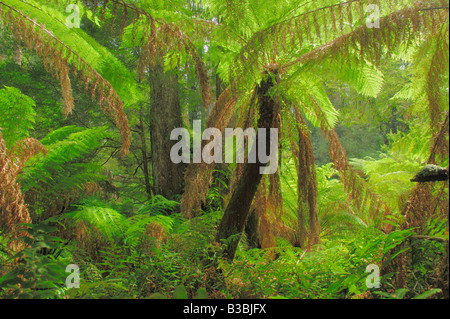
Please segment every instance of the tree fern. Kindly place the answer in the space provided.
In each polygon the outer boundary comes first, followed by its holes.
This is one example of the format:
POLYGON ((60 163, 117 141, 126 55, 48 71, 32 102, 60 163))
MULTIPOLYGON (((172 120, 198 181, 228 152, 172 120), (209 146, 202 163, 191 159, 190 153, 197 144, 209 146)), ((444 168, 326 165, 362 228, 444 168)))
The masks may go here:
POLYGON ((389 156, 377 160, 368 158, 364 159, 352 159, 351 163, 353 167, 360 168, 369 178, 369 182, 376 193, 382 195, 384 200, 394 212, 398 212, 401 208, 406 195, 410 192, 413 186, 410 180, 414 174, 421 167, 419 163, 407 159, 397 160, 389 156))
POLYGON ((141 215, 136 215, 128 219, 129 226, 125 233, 126 237, 125 239, 125 243, 130 244, 137 244, 141 240, 143 236, 149 236, 151 235, 146 233, 151 225, 159 225, 164 231, 167 234, 171 233, 173 229, 176 218, 175 216, 153 215, 155 216, 141 215))
POLYGON ((173 213, 174 209, 180 205, 178 201, 169 200, 160 195, 157 195, 152 197, 150 201, 142 206, 137 212, 138 215, 147 215, 151 216, 165 214, 169 214, 173 213))
POLYGON ((29 136, 30 130, 32 130, 35 122, 36 113, 34 109, 35 103, 31 98, 21 93, 19 89, 11 87, 6 87, 0 90, 0 128, 7 148, 11 148, 17 142, 29 136))
POLYGON ((27 2, 19 0, 6 0, 0 2, 0 16, 7 21, 17 40, 23 42, 27 48, 36 52, 43 60, 45 67, 60 80, 64 103, 63 111, 66 116, 71 113, 74 106, 71 82, 69 75, 69 66, 72 65, 72 70, 84 83, 85 90, 91 93, 114 119, 121 133, 124 155, 128 152, 130 135, 127 118, 123 110, 123 99, 128 102, 135 103, 137 91, 136 86, 130 73, 104 48, 92 41, 81 29, 69 28, 64 24, 65 18, 62 13, 53 8, 34 1, 27 2), (111 79, 102 76, 101 71, 102 67, 105 70, 115 70, 108 73, 111 79), (120 90, 121 96, 117 95, 120 90))
POLYGON ((107 136, 106 127, 99 127, 91 129, 85 129, 73 126, 69 126, 57 130, 51 133, 45 138, 42 141, 48 152, 46 155, 41 154, 29 160, 21 176, 21 183, 28 202, 34 209, 35 212, 44 212, 51 215, 60 211, 65 201, 75 199, 80 193, 84 193, 92 189, 88 185, 102 180, 106 177, 100 174, 101 169, 99 165, 84 158, 102 145, 103 139, 107 136))
POLYGON ((290 77, 284 82, 280 86, 279 88, 286 102, 295 101, 294 106, 298 106, 308 121, 310 121, 315 127, 321 127, 324 121, 322 118, 323 116, 331 129, 337 124, 339 113, 332 104, 323 86, 322 80, 320 78, 309 72, 299 72, 290 77), (322 112, 317 112, 318 107, 322 112))
POLYGON ((339 64, 330 64, 330 69, 326 68, 332 75, 348 84, 360 94, 367 97, 377 97, 383 87, 384 81, 382 72, 367 62, 363 67, 356 63, 354 64, 339 64))
POLYGON ((128 227, 128 222, 125 216, 124 216, 115 210, 104 205, 100 206, 86 204, 88 205, 76 205, 76 210, 72 212, 66 213, 63 217, 76 226, 82 223, 86 223, 88 227, 92 227, 100 232, 110 241, 118 240, 123 238, 128 227))

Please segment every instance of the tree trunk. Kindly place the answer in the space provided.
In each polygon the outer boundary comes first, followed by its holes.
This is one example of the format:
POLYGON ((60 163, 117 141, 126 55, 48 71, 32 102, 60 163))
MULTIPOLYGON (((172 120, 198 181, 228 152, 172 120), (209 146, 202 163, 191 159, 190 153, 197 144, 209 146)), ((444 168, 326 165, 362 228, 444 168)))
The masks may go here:
POLYGON ((318 194, 317 185, 317 180, 315 170, 315 161, 313 152, 313 148, 310 137, 306 127, 306 122, 301 113, 297 111, 296 117, 300 125, 299 132, 299 148, 298 159, 299 163, 298 168, 298 208, 299 232, 299 241, 300 247, 304 247, 305 237, 305 226, 304 215, 307 210, 309 213, 309 232, 308 249, 315 244, 320 243, 320 227, 318 219, 318 207, 317 198, 318 194))
MULTIPOLYGON (((262 177, 259 168, 265 164, 260 163, 258 157, 255 163, 246 163, 242 174, 238 181, 234 191, 226 208, 216 236, 216 241, 229 240, 226 244, 224 251, 223 256, 229 260, 233 260, 239 241, 247 220, 252 202, 262 177)), ((256 92, 258 99, 260 117, 258 121, 258 128, 264 128, 269 130, 279 112, 279 105, 267 94, 274 85, 272 78, 268 75, 266 79, 261 81, 260 85, 256 88, 256 92)), ((270 145, 270 134, 266 133, 266 146, 270 145)), ((256 140, 253 147, 257 147, 257 142, 256 140)))
POLYGON ((249 215, 245 225, 245 232, 247 236, 247 240, 249 248, 261 248, 261 246, 258 234, 259 221, 259 217, 256 210, 252 209, 249 215))
POLYGON ((141 141, 141 149, 143 164, 143 169, 145 185, 148 198, 149 199, 151 199, 152 195, 150 182, 149 171, 148 163, 147 148, 145 134, 145 128, 143 118, 143 107, 141 107, 139 115, 140 127, 139 133, 141 141))
POLYGON ((155 65, 150 71, 151 103, 150 118, 152 173, 153 181, 153 186, 155 193, 170 199, 178 194, 182 194, 184 186, 184 173, 185 165, 173 163, 170 158, 170 151, 172 147, 177 141, 170 141, 170 134, 173 129, 183 127, 182 114, 178 91, 178 80, 176 75, 173 71, 164 72, 163 65, 155 65))

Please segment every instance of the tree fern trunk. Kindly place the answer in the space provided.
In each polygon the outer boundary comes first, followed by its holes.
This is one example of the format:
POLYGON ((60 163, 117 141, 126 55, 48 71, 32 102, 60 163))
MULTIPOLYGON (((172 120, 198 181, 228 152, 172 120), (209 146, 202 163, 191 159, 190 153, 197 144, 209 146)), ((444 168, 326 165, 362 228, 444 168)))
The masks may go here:
POLYGON ((156 65, 150 71, 151 102, 150 119, 151 148, 152 170, 153 184, 155 193, 171 199, 174 195, 183 193, 184 178, 183 180, 185 166, 181 164, 174 164, 170 158, 170 151, 172 147, 177 141, 170 141, 170 134, 173 129, 183 127, 182 114, 178 91, 178 80, 176 74, 171 71, 165 72, 162 65, 156 65))
MULTIPOLYGON (((229 260, 233 260, 242 233, 249 215, 252 202, 262 177, 260 173, 260 167, 264 165, 257 159, 256 163, 246 163, 244 170, 237 184, 226 208, 216 236, 216 241, 219 242, 223 240, 229 239, 222 255, 229 260)), ((258 121, 258 128, 270 129, 279 111, 278 105, 268 94, 269 90, 274 86, 272 78, 269 76, 264 80, 260 84, 257 88, 256 93, 258 98, 260 119, 258 121)), ((270 145, 270 134, 266 134, 266 146, 270 145)), ((258 142, 254 142, 254 147, 257 147, 258 142)))
POLYGON ((299 131, 298 176, 298 210, 300 247, 304 247, 305 237, 306 234, 302 233, 305 229, 304 215, 307 210, 309 217, 309 233, 308 248, 315 244, 320 243, 320 227, 318 219, 318 210, 317 195, 318 197, 317 180, 315 170, 315 161, 311 139, 306 127, 306 122, 301 113, 297 110, 296 118, 300 125, 299 131))

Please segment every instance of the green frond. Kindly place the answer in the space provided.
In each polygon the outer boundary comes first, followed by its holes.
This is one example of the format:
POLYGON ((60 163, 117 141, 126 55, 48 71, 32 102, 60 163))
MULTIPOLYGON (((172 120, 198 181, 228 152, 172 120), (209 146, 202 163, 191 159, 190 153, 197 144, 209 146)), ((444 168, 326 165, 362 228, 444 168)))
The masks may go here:
POLYGON ((18 41, 22 41, 27 48, 33 51, 42 58, 46 69, 54 75, 60 81, 64 105, 63 112, 66 116, 70 114, 74 107, 71 81, 69 75, 70 65, 73 73, 83 82, 85 90, 91 93, 92 97, 96 97, 99 103, 109 115, 113 117, 120 131, 122 140, 122 153, 126 155, 130 145, 130 134, 127 117, 123 109, 123 102, 133 104, 140 98, 136 83, 131 72, 105 48, 94 41, 81 29, 66 26, 66 17, 63 12, 52 7, 31 0, 27 2, 16 0, 5 0, 0 2, 0 16, 5 19, 18 41))
POLYGON ((80 205, 76 211, 64 214, 63 218, 67 219, 71 223, 77 224, 83 222, 89 226, 94 228, 99 231, 110 240, 119 239, 117 238, 123 237, 128 226, 128 220, 123 215, 111 208, 104 206, 89 206, 80 205))
POLYGON ((128 219, 129 226, 125 234, 126 235, 125 242, 128 243, 136 243, 137 240, 142 237, 145 232, 150 224, 154 224, 155 223, 159 225, 168 233, 172 232, 173 227, 175 222, 175 216, 169 216, 159 215, 151 216, 137 215, 128 219))
POLYGON ((40 141, 45 145, 50 145, 63 140, 69 137, 71 134, 79 132, 83 130, 83 128, 72 125, 73 126, 65 126, 56 130, 53 131, 48 134, 40 141))
POLYGON ((88 163, 76 162, 102 145, 103 139, 107 136, 106 127, 99 127, 91 129, 85 129, 73 126, 69 126, 57 130, 49 134, 42 142, 48 151, 45 156, 41 154, 29 160, 21 176, 21 183, 25 192, 32 189, 36 191, 53 190, 53 192, 63 194, 75 188, 80 188, 84 184, 88 182, 95 182, 102 179, 100 174, 98 165, 94 163, 88 163))
POLYGON ((369 158, 363 159, 352 159, 350 163, 353 167, 361 169, 369 178, 369 183, 376 193, 382 195, 384 200, 391 209, 401 210, 399 199, 404 199, 406 195, 410 192, 414 185, 410 180, 421 167, 419 162, 412 160, 408 160, 404 158, 400 160, 390 156, 386 156, 377 160, 369 158))
POLYGON ((381 71, 367 63, 362 66, 358 63, 351 64, 343 63, 330 64, 329 72, 338 79, 346 83, 356 90, 360 94, 367 97, 377 97, 383 87, 384 81, 384 77, 381 71))
POLYGON ((367 228, 368 226, 361 218, 349 212, 339 211, 320 215, 321 236, 326 237, 330 237, 343 236, 351 234, 358 228, 367 228))
POLYGON ((151 201, 145 204, 138 210, 137 214, 140 215, 148 215, 152 216, 162 214, 166 214, 169 212, 173 212, 176 207, 180 205, 180 203, 176 201, 166 199, 166 198, 160 195, 156 195, 152 197, 151 201))
POLYGON ((34 109, 35 103, 31 98, 21 93, 19 89, 11 87, 6 87, 0 90, 0 129, 7 148, 11 148, 16 142, 29 136, 29 131, 32 130, 35 122, 36 113, 34 109))
POLYGON ((332 128, 338 123, 339 113, 335 108, 329 98, 327 93, 324 88, 322 79, 310 72, 298 72, 291 76, 285 81, 280 84, 279 89, 285 101, 296 101, 297 104, 307 120, 317 127, 323 127, 332 128))

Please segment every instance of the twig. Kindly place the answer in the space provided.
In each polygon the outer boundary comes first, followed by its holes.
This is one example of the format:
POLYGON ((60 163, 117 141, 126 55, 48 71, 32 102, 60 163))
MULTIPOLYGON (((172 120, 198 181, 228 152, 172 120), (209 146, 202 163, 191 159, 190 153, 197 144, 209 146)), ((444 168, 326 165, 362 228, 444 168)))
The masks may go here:
POLYGON ((303 253, 299 260, 297 261, 296 266, 298 264, 305 255, 308 250, 307 248, 303 253))

